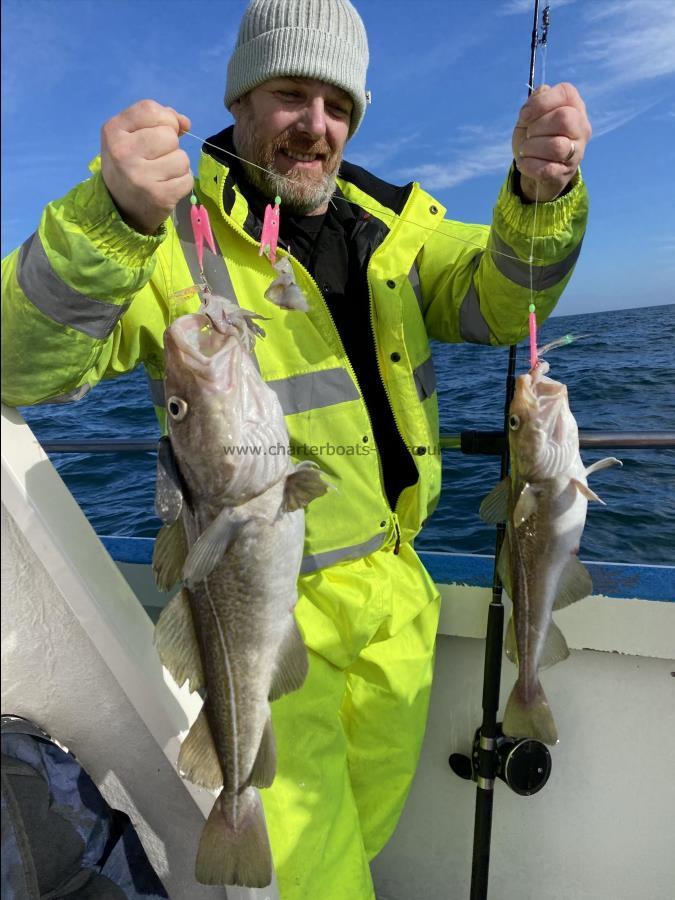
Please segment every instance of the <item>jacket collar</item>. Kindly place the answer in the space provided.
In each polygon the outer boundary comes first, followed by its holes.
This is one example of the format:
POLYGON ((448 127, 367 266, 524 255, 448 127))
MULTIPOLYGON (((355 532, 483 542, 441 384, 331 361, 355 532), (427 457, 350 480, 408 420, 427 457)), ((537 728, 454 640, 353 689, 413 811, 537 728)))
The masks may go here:
MULTIPOLYGON (((219 204, 222 199, 222 210, 231 217, 255 240, 260 240, 265 206, 272 201, 257 190, 248 180, 243 166, 237 157, 232 137, 233 125, 206 140, 203 146, 199 169, 200 177, 200 190, 219 204)), ((338 186, 333 200, 329 206, 329 214, 344 227, 351 227, 360 216, 361 212, 356 204, 348 201, 338 186)))

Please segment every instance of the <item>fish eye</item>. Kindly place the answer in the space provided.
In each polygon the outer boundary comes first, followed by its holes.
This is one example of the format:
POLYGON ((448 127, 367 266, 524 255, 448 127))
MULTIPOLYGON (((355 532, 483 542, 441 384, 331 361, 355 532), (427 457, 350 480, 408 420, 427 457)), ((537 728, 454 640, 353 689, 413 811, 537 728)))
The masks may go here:
POLYGON ((512 414, 509 418, 509 425, 510 429, 514 431, 518 429, 520 425, 520 419, 518 415, 512 414))
POLYGON ((186 401, 181 398, 173 396, 168 399, 167 406, 167 410, 174 421, 181 421, 187 415, 188 409, 188 405, 186 401))

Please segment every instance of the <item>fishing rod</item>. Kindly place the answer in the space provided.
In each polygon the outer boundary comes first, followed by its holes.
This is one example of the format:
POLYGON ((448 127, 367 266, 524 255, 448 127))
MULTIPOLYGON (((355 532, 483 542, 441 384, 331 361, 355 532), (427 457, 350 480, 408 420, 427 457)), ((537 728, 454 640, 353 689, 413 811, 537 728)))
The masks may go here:
MULTIPOLYGON (((471 759, 458 754, 451 755, 449 762, 454 772, 464 778, 473 778, 476 782, 476 795, 470 900, 486 900, 488 889, 494 786, 497 777, 510 778, 518 793, 533 793, 545 784, 551 771, 551 756, 545 745, 537 741, 515 741, 505 738, 497 722, 500 691, 504 610, 502 599, 502 583, 497 570, 497 564, 504 539, 506 523, 497 525, 491 602, 489 606, 485 650, 482 704, 483 716, 481 725, 475 734, 471 759)), ((537 46, 546 46, 550 19, 549 6, 544 9, 541 36, 539 29, 539 0, 534 0, 534 6, 528 86, 528 98, 534 91, 537 46)), ((503 425, 504 436, 508 435, 509 408, 515 391, 516 346, 512 345, 509 350, 503 425)), ((508 476, 510 464, 508 442, 505 438, 501 450, 501 480, 508 476)))

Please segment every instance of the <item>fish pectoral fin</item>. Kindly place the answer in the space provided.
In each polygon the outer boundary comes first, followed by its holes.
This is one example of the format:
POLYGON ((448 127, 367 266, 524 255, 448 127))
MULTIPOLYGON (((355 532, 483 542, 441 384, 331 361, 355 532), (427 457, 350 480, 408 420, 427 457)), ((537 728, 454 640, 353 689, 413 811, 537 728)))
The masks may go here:
POLYGON ((179 580, 181 576, 181 571, 187 555, 187 548, 182 521, 177 521, 172 524, 163 526, 158 533, 153 550, 152 569, 156 585, 160 591, 170 590, 179 580))
POLYGON ((178 759, 178 769, 181 775, 193 783, 212 790, 223 786, 224 777, 206 714, 206 707, 207 699, 202 707, 198 717, 191 727, 181 747, 178 759))
POLYGON ((577 556, 571 556, 563 571, 559 582, 557 595, 553 606, 554 610, 562 609, 592 593, 592 579, 587 569, 580 561, 577 556))
POLYGON ((593 501, 598 502, 603 505, 607 505, 604 502, 589 486, 578 479, 572 477, 571 482, 583 496, 585 496, 588 501, 593 501))
POLYGON ((538 505, 538 500, 541 490, 539 487, 526 481, 521 491, 513 511, 513 524, 517 527, 521 525, 536 512, 538 505))
POLYGON ((599 470, 616 465, 623 466, 622 461, 617 458, 611 457, 607 457, 594 463, 585 469, 585 475, 587 476, 599 470))
POLYGON ((507 521, 508 515, 508 509, 510 490, 510 480, 508 476, 499 482, 482 501, 479 510, 480 517, 486 522, 492 524, 496 524, 507 521))
POLYGON ((258 752, 252 768, 248 784, 258 788, 267 788, 273 783, 276 772, 276 746, 271 717, 269 717, 264 727, 258 752))
POLYGON ((178 519, 183 507, 183 492, 178 467, 169 438, 165 436, 160 439, 158 445, 155 495, 155 510, 159 518, 165 523, 173 523, 178 519))
POLYGON ((514 618, 511 614, 507 627, 505 635, 504 644, 505 654, 510 661, 516 665, 518 665, 518 657, 514 618))
POLYGON ((207 578, 220 560, 239 529, 251 518, 247 515, 243 515, 234 507, 225 507, 194 543, 186 557, 182 572, 182 578, 186 585, 190 587, 207 578))
POLYGON ((539 669, 546 669, 567 658, 570 654, 569 648, 563 634, 555 623, 551 621, 542 652, 539 664, 539 669))
POLYGON ((326 493, 329 488, 329 484, 323 480, 320 467, 316 463, 309 461, 303 461, 295 466, 294 470, 286 479, 284 487, 284 497, 282 505, 283 511, 291 512, 306 506, 314 499, 326 493))
POLYGON ((209 885, 236 885, 246 887, 267 887, 272 879, 272 856, 261 801, 255 790, 248 788, 238 797, 236 822, 230 821, 227 811, 226 792, 221 792, 209 816, 201 836, 196 859, 195 876, 198 882, 209 885))
POLYGON ((308 657, 307 650, 295 620, 291 616, 289 627, 279 648, 276 663, 276 668, 272 680, 268 700, 272 702, 285 695, 300 688, 304 682, 308 671, 308 657))
POLYGON ((154 641, 161 661, 180 687, 189 680, 189 690, 194 692, 202 688, 205 682, 197 638, 187 592, 183 589, 173 597, 160 614, 154 633, 154 641))

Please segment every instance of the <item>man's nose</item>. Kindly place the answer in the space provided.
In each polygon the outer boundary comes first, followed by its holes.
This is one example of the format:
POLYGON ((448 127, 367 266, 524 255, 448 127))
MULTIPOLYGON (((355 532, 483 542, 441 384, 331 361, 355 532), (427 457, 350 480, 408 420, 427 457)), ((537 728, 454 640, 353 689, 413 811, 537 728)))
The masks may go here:
POLYGON ((314 140, 316 140, 326 135, 326 117, 324 101, 320 96, 307 101, 298 122, 298 129, 314 140))

